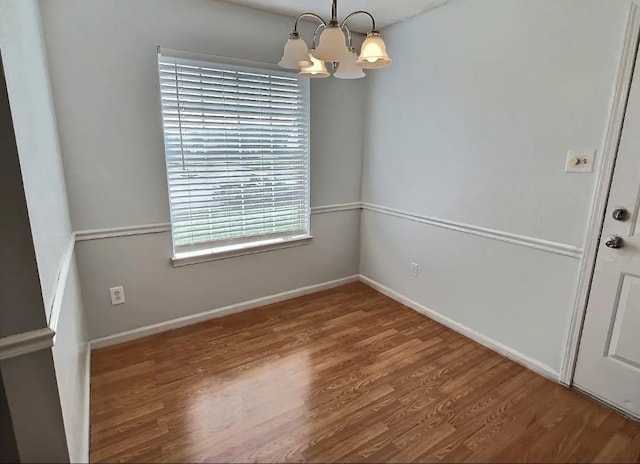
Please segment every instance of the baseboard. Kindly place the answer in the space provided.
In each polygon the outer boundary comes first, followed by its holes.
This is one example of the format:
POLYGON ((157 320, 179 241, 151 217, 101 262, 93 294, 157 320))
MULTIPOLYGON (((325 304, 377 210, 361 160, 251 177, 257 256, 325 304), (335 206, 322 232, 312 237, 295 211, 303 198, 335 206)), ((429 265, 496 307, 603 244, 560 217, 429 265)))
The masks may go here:
POLYGON ((122 343, 155 334, 183 327, 205 321, 257 308, 263 306, 284 301, 309 294, 359 281, 359 275, 354 275, 348 277, 300 288, 272 295, 211 310, 197 314, 183 317, 151 325, 96 339, 91 341, 91 348, 96 349, 122 343))
POLYGON ((491 338, 479 333, 474 330, 448 318, 373 280, 363 275, 360 275, 360 281, 383 294, 416 311, 467 337, 509 359, 520 364, 529 369, 555 382, 560 382, 560 374, 550 367, 523 354, 491 338))
POLYGON ((359 281, 412 309, 430 318, 517 363, 555 382, 559 382, 561 374, 548 366, 523 354, 518 351, 438 313, 363 275, 355 275, 344 278, 309 286, 211 310, 197 314, 171 320, 96 339, 90 342, 90 349, 97 349, 122 343, 155 334, 183 327, 205 321, 253 309, 263 306, 284 301, 309 294, 359 281))
POLYGON ((86 442, 84 445, 83 454, 85 463, 89 463, 90 441, 90 399, 91 367, 91 344, 87 343, 85 366, 85 386, 84 409, 84 433, 86 438, 86 442))

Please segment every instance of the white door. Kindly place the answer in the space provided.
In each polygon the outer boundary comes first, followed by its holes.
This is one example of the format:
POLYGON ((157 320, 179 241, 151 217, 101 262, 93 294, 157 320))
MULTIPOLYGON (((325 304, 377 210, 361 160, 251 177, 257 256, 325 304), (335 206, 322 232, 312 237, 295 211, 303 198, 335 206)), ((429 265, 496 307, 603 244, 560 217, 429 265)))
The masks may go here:
POLYGON ((625 118, 602 234, 578 355, 578 360, 573 382, 577 387, 640 419, 640 188, 640 60, 637 61, 625 118))

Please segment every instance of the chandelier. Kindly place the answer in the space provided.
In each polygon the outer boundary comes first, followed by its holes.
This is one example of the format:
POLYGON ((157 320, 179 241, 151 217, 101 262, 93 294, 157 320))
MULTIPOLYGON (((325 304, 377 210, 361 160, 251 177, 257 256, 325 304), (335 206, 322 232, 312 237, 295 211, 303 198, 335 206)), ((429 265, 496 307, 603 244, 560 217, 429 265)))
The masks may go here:
POLYGON ((330 67, 334 72, 334 77, 344 79, 357 79, 365 77, 364 69, 376 69, 385 67, 390 65, 392 61, 386 51, 386 46, 380 34, 376 29, 375 19, 370 12, 361 10, 350 13, 340 24, 337 19, 337 0, 332 0, 331 21, 327 24, 319 15, 312 13, 303 13, 295 21, 294 29, 285 45, 283 57, 278 65, 283 68, 299 70, 300 75, 311 78, 323 78, 331 76, 325 62, 330 63, 330 67), (352 35, 346 23, 357 14, 367 15, 372 20, 372 29, 367 35, 358 55, 352 44, 352 35), (305 17, 313 18, 320 23, 314 34, 310 50, 298 30, 298 22, 305 17))

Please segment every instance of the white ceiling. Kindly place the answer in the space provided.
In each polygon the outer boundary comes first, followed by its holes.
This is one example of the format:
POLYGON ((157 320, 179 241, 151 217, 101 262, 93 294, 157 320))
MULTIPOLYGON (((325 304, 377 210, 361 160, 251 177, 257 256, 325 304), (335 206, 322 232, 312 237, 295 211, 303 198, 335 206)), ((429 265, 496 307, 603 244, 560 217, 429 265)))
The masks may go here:
MULTIPOLYGON (((442 5, 450 0, 338 0, 338 19, 342 20, 349 13, 356 10, 367 10, 375 17, 378 30, 390 25, 442 5)), ((228 2, 251 7, 259 10, 273 12, 295 17, 304 12, 312 12, 318 14, 328 21, 331 14, 331 0, 222 0, 228 2)), ((353 30, 365 33, 371 29, 371 22, 369 18, 363 15, 358 15, 348 22, 353 30)))

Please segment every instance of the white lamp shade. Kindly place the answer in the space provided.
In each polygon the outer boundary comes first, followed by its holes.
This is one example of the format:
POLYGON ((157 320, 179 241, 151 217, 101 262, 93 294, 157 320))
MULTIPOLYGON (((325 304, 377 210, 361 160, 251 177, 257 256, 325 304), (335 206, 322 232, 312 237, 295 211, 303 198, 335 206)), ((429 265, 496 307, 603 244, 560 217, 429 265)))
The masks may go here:
POLYGON ((303 68, 299 74, 302 76, 310 78, 325 78, 330 76, 329 72, 328 72, 324 61, 321 61, 317 59, 311 54, 312 65, 307 67, 303 68))
POLYGON ((312 65, 312 61, 310 60, 309 51, 305 42, 300 35, 296 36, 292 35, 287 41, 284 48, 284 53, 282 58, 278 64, 280 67, 288 69, 301 69, 312 65))
POLYGON ((364 78, 365 74, 361 68, 356 65, 356 63, 358 56, 354 51, 350 51, 350 59, 344 61, 340 63, 337 71, 335 72, 334 77, 342 79, 355 79, 364 78))
POLYGON ((390 65, 392 61, 388 55, 386 49, 386 45, 378 33, 369 33, 361 48, 361 53, 357 62, 358 66, 365 69, 373 69, 382 68, 390 65))
POLYGON ((329 26, 321 33, 318 45, 315 50, 311 52, 312 56, 322 61, 329 62, 340 62, 349 59, 349 50, 346 44, 346 37, 342 29, 336 26, 329 26))

